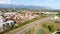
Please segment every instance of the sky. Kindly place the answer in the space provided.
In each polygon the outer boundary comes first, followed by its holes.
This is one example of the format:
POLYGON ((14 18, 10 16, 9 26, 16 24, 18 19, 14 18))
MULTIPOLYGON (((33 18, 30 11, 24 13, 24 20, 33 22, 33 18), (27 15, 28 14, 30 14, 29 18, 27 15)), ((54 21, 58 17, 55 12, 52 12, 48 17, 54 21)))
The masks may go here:
POLYGON ((0 4, 8 4, 21 5, 26 5, 39 6, 45 6, 50 7, 56 9, 60 9, 60 0, 0 0, 0 4))

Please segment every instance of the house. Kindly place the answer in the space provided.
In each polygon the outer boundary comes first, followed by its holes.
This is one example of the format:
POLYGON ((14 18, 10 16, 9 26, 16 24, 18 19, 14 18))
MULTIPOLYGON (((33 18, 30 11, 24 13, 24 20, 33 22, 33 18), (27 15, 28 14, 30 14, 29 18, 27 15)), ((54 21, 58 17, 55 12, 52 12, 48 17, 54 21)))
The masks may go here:
POLYGON ((15 24, 16 23, 12 20, 9 20, 5 21, 5 20, 1 15, 0 17, 0 32, 3 31, 4 26, 5 27, 7 23, 11 26, 15 24))
POLYGON ((10 20, 9 20, 5 23, 9 23, 10 26, 14 25, 14 21, 10 20))
POLYGON ((0 17, 0 22, 4 22, 2 21, 5 20, 1 15, 0 17))
POLYGON ((52 19, 50 20, 55 20, 60 18, 57 16, 55 16, 50 18, 52 19))
POLYGON ((4 13, 4 15, 6 19, 10 19, 15 16, 16 13, 12 12, 11 13, 7 12, 8 13, 4 13))
POLYGON ((12 13, 5 13, 4 15, 6 19, 14 19, 12 20, 16 19, 19 19, 20 18, 20 14, 15 12, 10 12, 12 13))
POLYGON ((0 32, 4 31, 3 30, 3 28, 6 23, 0 23, 0 32))
POLYGON ((54 19, 58 19, 58 16, 55 16, 54 19))
MULTIPOLYGON (((5 25, 8 24, 9 24, 10 28, 11 27, 15 25, 14 21, 10 20, 9 20, 5 22, 0 22, 0 32, 4 31, 3 28, 7 26, 5 25)), ((6 29, 7 28, 5 28, 5 29, 6 29)))

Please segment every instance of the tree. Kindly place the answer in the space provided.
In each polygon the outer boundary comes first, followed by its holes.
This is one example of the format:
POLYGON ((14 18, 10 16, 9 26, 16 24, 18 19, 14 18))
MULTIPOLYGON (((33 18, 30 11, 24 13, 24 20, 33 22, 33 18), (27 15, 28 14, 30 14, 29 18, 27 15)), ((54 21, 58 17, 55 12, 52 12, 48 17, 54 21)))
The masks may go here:
POLYGON ((51 32, 55 32, 56 30, 55 26, 53 24, 49 26, 48 27, 51 32))

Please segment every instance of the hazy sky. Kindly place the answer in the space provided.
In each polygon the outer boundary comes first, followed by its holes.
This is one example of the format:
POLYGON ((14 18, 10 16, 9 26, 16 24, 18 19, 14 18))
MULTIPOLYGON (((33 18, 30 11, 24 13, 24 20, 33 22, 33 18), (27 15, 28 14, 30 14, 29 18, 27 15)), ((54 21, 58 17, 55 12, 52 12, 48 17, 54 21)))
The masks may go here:
POLYGON ((46 6, 51 7, 56 9, 60 9, 60 0, 0 0, 0 4, 8 4, 21 5, 27 5, 40 6, 46 6))

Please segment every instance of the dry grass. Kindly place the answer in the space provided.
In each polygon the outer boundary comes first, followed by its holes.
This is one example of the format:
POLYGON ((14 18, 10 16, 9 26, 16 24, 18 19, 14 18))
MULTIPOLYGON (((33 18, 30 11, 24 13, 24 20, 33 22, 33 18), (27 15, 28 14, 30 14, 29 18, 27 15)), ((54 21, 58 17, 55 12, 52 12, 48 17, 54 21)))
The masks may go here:
MULTIPOLYGON (((48 24, 49 25, 53 24, 55 26, 56 30, 59 29, 60 29, 60 23, 56 23, 53 21, 47 20, 49 21, 46 21, 48 24)), ((51 34, 51 33, 48 28, 45 28, 41 25, 39 26, 42 27, 43 30, 44 28, 45 34, 51 34)), ((45 23, 44 21, 42 24, 45 23)))

